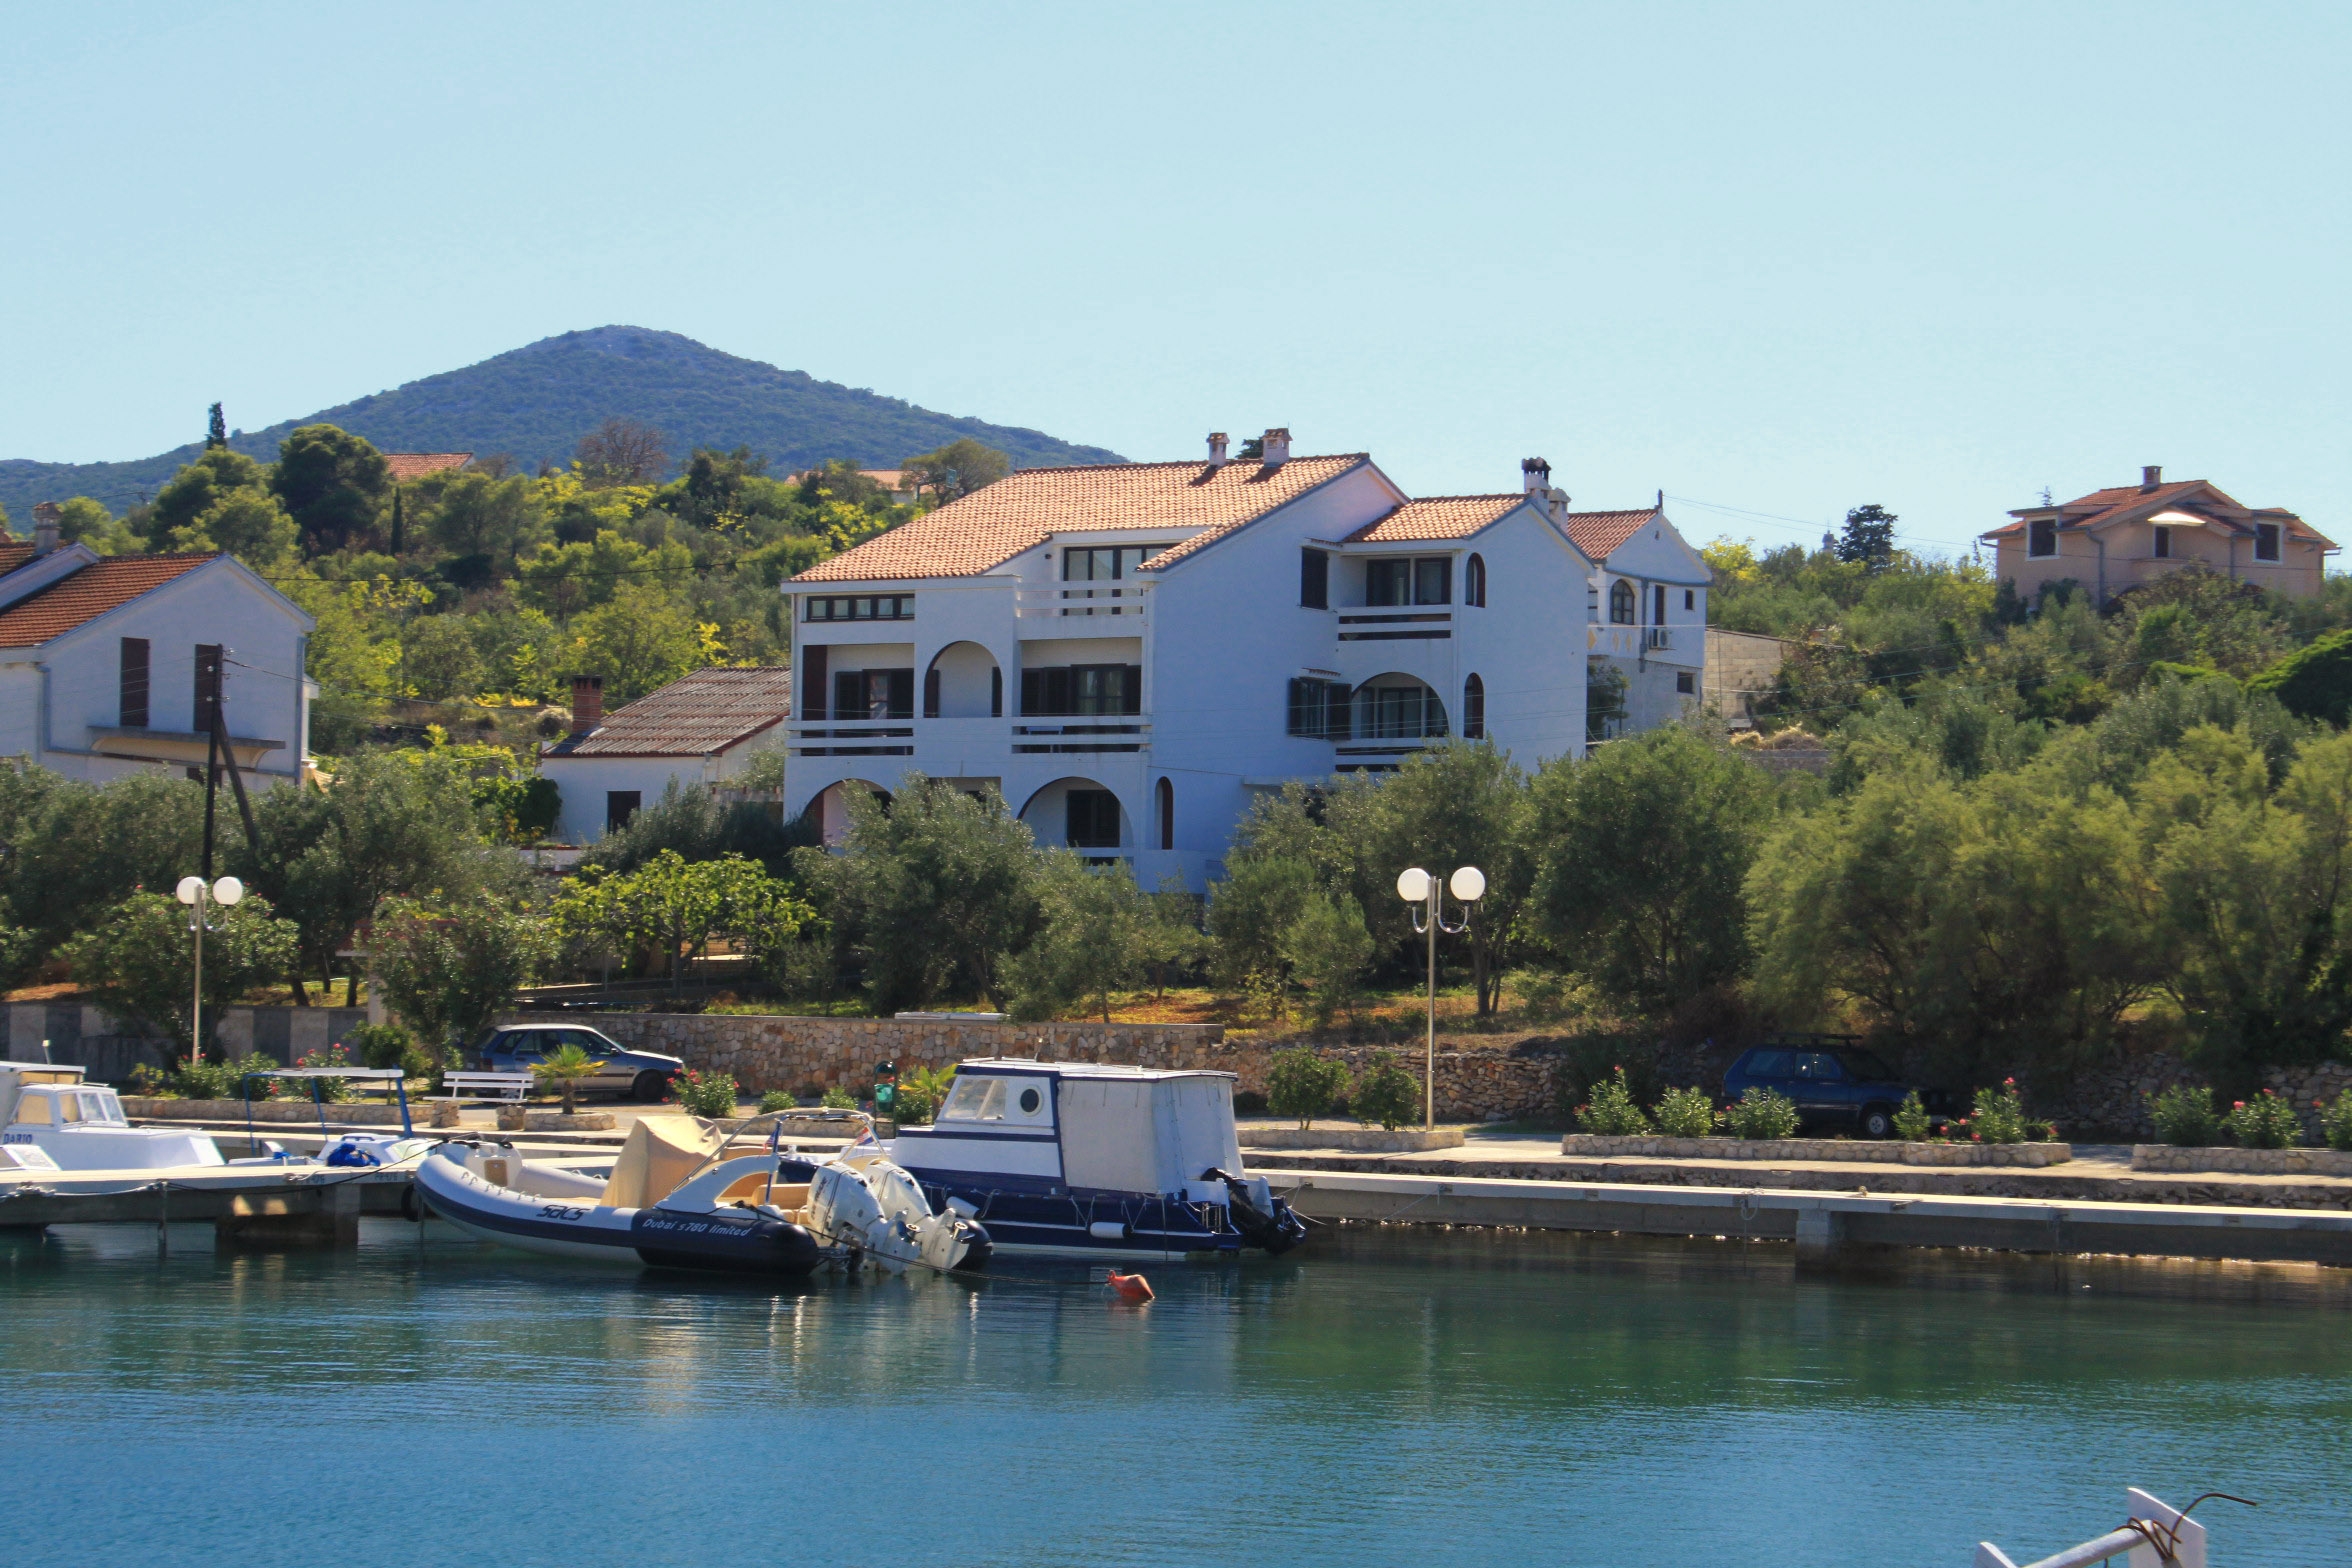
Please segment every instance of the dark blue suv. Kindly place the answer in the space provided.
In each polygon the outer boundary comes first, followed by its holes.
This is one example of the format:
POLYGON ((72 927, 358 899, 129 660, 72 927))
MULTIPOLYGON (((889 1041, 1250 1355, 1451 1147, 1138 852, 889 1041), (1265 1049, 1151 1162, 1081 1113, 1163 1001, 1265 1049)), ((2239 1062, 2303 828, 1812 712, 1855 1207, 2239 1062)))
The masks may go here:
POLYGON ((1856 1045, 1851 1037, 1828 1035, 1775 1036, 1739 1056, 1725 1076, 1725 1099, 1736 1101, 1752 1086, 1776 1092, 1793 1102, 1802 1120, 1810 1126, 1857 1133, 1866 1138, 1881 1139, 1894 1136, 1893 1114, 1916 1086, 1905 1082, 1871 1052, 1856 1045))

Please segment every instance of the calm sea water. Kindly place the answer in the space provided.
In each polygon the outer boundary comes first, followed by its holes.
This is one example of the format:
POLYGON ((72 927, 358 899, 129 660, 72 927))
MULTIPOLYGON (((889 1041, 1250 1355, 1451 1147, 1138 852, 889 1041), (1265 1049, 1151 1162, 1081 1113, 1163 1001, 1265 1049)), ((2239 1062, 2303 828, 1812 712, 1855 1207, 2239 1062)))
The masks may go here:
POLYGON ((366 1223, 358 1255, 215 1256, 207 1228, 181 1227, 162 1261, 147 1230, 74 1228, 0 1244, 0 1374, 9 1390, 0 1453, 6 1564, 630 1565, 683 1564, 1229 1564, 1964 1565, 1987 1536, 2024 1561, 2113 1526, 2128 1482, 2178 1502, 2213 1487, 2261 1500, 2259 1513, 2209 1503, 2220 1568, 2352 1562, 2352 1312, 2323 1302, 2195 1300, 2211 1272, 2119 1294, 2120 1275, 1961 1265, 1929 1283, 1823 1283, 1791 1276, 1782 1249, 1392 1231, 1327 1235, 1297 1261, 1149 1270, 1161 1299, 1142 1310, 1114 1305, 1076 1269, 966 1284, 929 1278, 821 1283, 782 1292, 548 1263, 389 1221, 366 1223))

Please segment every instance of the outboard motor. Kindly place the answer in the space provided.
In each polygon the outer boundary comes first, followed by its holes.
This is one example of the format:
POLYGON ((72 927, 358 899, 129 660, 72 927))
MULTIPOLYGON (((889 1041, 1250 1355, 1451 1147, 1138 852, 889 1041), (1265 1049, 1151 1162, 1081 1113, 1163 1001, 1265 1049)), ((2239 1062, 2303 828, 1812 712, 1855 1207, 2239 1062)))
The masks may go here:
POLYGON ((1262 1178, 1245 1178, 1212 1166, 1201 1179, 1223 1181, 1228 1191, 1228 1214, 1232 1225, 1248 1244, 1261 1248, 1270 1256, 1281 1255, 1297 1245, 1306 1238, 1307 1224, 1283 1199, 1273 1195, 1269 1184, 1262 1178))

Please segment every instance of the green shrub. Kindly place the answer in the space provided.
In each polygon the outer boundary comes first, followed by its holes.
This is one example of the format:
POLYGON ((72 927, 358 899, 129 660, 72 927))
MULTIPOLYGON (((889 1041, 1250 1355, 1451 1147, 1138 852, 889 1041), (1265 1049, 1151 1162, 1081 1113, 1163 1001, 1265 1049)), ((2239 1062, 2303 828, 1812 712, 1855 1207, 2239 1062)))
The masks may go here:
POLYGON ((1746 1140, 1776 1140, 1789 1138, 1797 1131, 1800 1119, 1793 1103, 1786 1097, 1760 1086, 1751 1086, 1736 1103, 1727 1108, 1726 1117, 1734 1137, 1746 1140))
POLYGON ((899 1083, 894 1118, 901 1124, 923 1125, 933 1121, 952 1087, 954 1079, 954 1068, 918 1068, 906 1074, 899 1083))
POLYGON ((858 1108, 858 1101, 850 1092, 838 1085, 825 1088, 820 1104, 825 1109, 846 1110, 854 1110, 858 1108))
POLYGON ((2342 1151, 2352 1151, 2352 1089, 2346 1089, 2331 1106, 2315 1101, 2315 1106, 2321 1110, 2321 1133, 2329 1147, 2342 1151))
POLYGON ((708 1119, 722 1119, 733 1116, 738 1098, 738 1087, 731 1073, 705 1073, 689 1068, 672 1075, 670 1098, 689 1114, 708 1119))
MULTIPOLYGON (((208 1058, 200 1062, 182 1062, 175 1074, 180 1091, 190 1099, 239 1099, 245 1096, 244 1076, 249 1073, 270 1071, 280 1065, 272 1058, 257 1053, 236 1061, 208 1058)), ((272 1079, 256 1079, 251 1086, 251 1098, 258 1100, 275 1098, 277 1087, 272 1079)))
POLYGON ((1602 1135, 1634 1135, 1650 1132, 1650 1122, 1634 1100, 1623 1067, 1617 1067, 1611 1076, 1592 1085, 1586 1103, 1575 1108, 1574 1113, 1578 1129, 1584 1133, 1602 1135))
POLYGON ((763 1094, 758 1103, 760 1113, 765 1114, 796 1109, 798 1102, 796 1097, 784 1091, 772 1090, 763 1094))
MULTIPOLYGON (((307 1070, 313 1070, 356 1065, 342 1044, 337 1043, 323 1050, 305 1053, 296 1059, 295 1067, 307 1070)), ((316 1098, 322 1103, 346 1103, 356 1097, 347 1080, 339 1078, 323 1078, 306 1087, 315 1087, 316 1098)))
POLYGON ((2301 1140, 2301 1127, 2291 1103, 2266 1088, 2252 1100, 2233 1102, 2232 1108, 2222 1119, 2232 1144, 2251 1149, 2279 1149, 2295 1147, 2301 1140))
POLYGON ((1912 1090, 1906 1096, 1893 1119, 1897 1137, 1905 1141, 1924 1141, 1929 1138, 1933 1124, 1917 1090, 1912 1090))
POLYGON ((1670 1088, 1665 1091, 1653 1113, 1659 1130, 1669 1136, 1687 1138, 1708 1136, 1716 1130, 1720 1117, 1709 1095, 1701 1088, 1694 1086, 1680 1089, 1670 1088))
POLYGON ((2006 1079, 1999 1088, 1980 1088, 1975 1093, 1972 1113, 1963 1123, 1972 1141, 1997 1144, 2011 1144, 2027 1141, 2036 1124, 2029 1123, 2024 1114, 2020 1096, 2013 1079, 2006 1079))
POLYGON ((1363 1075, 1354 1084, 1350 1098, 1353 1113, 1364 1125, 1375 1123, 1392 1131, 1421 1115, 1425 1104, 1421 1081, 1384 1051, 1376 1053, 1363 1075))
POLYGON ((1344 1063, 1321 1055, 1309 1047, 1301 1046, 1275 1052, 1267 1071, 1267 1103, 1274 1115, 1295 1119, 1300 1130, 1309 1129, 1315 1116, 1329 1114, 1335 1102, 1348 1093, 1350 1076, 1344 1063))
POLYGON ((389 1023, 381 1025, 362 1024, 349 1031, 346 1042, 357 1054, 361 1064, 376 1069, 399 1068, 411 1079, 430 1078, 444 1067, 437 1054, 423 1047, 403 1024, 389 1023))
POLYGON ((2166 1144, 2183 1147, 2207 1147, 2218 1142, 2220 1120, 2213 1104, 2211 1088, 2175 1084, 2153 1098, 2151 1114, 2159 1139, 2166 1144))
POLYGON ((134 1064, 127 1077, 126 1091, 135 1096, 175 1098, 181 1096, 174 1080, 153 1065, 146 1063, 134 1064))

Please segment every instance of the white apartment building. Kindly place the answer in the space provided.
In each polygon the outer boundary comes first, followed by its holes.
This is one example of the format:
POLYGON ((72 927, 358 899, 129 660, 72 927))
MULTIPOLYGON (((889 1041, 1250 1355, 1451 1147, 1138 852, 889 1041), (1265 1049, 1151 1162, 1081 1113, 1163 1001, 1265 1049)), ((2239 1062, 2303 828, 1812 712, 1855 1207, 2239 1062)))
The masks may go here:
POLYGON ((236 763, 259 785, 299 779, 307 751, 311 685, 303 670, 312 618, 231 556, 220 554, 98 556, 81 544, 58 545, 50 507, 37 507, 34 543, 0 542, 0 757, 18 757, 71 777, 100 783, 138 771, 202 769, 210 743, 199 718, 210 682, 217 679, 236 763))
POLYGON ((810 569, 785 584, 795 619, 796 702, 788 730, 785 813, 814 808, 829 839, 846 829, 845 789, 892 790, 910 769, 970 790, 993 786, 1042 842, 1129 860, 1146 888, 1173 874, 1203 887, 1256 793, 1339 771, 1384 770, 1448 735, 1492 739, 1526 765, 1584 750, 1590 661, 1620 658, 1672 686, 1666 654, 1703 645, 1705 568, 1661 549, 1672 531, 1658 511, 1647 543, 1630 526, 1609 543, 1607 565, 1577 543, 1574 517, 1540 459, 1523 463, 1519 491, 1415 500, 1364 455, 1292 456, 1288 431, 1269 430, 1255 453, 1228 460, 1225 436, 1211 436, 1207 461, 1024 470, 810 569), (1630 642, 1599 621, 1620 580, 1636 583, 1638 623, 1630 642), (1662 637, 1645 648, 1639 629, 1654 623, 1662 637))

